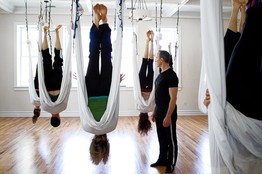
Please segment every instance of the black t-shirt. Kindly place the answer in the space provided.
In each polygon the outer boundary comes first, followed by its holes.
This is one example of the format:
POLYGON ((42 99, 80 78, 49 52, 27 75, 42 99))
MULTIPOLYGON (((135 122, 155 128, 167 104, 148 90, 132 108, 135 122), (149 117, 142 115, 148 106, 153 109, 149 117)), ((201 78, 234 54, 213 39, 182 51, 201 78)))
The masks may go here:
POLYGON ((169 88, 174 87, 178 87, 179 80, 176 73, 175 73, 171 68, 159 74, 156 80, 155 81, 155 101, 157 109, 162 111, 165 112, 167 111, 170 99, 169 92, 169 88))

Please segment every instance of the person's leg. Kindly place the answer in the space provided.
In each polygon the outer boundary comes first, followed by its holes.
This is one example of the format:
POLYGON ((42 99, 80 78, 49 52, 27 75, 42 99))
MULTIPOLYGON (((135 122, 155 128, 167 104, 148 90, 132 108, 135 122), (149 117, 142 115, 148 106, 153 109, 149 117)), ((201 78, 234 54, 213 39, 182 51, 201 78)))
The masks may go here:
POLYGON ((146 82, 146 77, 147 71, 146 73, 147 69, 148 60, 147 58, 143 58, 142 61, 142 62, 139 73, 139 77, 140 85, 141 89, 145 89, 147 85, 146 82))
MULTIPOLYGON (((55 30, 56 34, 56 39, 54 52, 55 54, 53 66, 52 86, 52 90, 60 90, 63 76, 63 69, 62 71, 63 61, 61 51, 62 50, 59 33, 59 29, 63 26, 59 24, 55 30)), ((53 127, 57 127, 60 125, 61 121, 59 113, 52 113, 52 117, 51 118, 50 123, 53 127)))
POLYGON ((246 20, 243 27, 243 31, 239 40, 232 54, 230 62, 226 76, 227 97, 227 101, 233 105, 236 109, 248 117, 254 118, 255 119, 262 120, 262 112, 261 108, 262 104, 262 78, 262 53, 261 49, 262 41, 262 26, 257 22, 262 20, 262 3, 260 3, 255 6, 246 10, 246 20))
POLYGON ((239 32, 242 33, 243 27, 245 21, 246 15, 246 3, 242 3, 241 5, 240 12, 241 15, 239 25, 239 32))
POLYGON ((149 59, 148 54, 149 47, 150 37, 150 31, 151 30, 147 31, 146 35, 147 35, 146 37, 146 41, 144 51, 144 57, 142 59, 142 63, 140 68, 139 75, 140 85, 141 89, 146 88, 147 84, 146 83, 147 67, 148 57, 149 59))
POLYGON ((53 76, 52 78, 53 71, 52 62, 52 58, 49 52, 49 50, 47 40, 47 36, 48 28, 46 25, 44 28, 44 37, 42 45, 42 53, 43 61, 44 77, 45 85, 48 92, 52 87, 52 80, 53 76))
POLYGON ((231 55, 234 48, 240 37, 240 34, 237 28, 238 14, 242 4, 238 1, 240 0, 233 0, 232 5, 232 9, 231 16, 229 21, 228 26, 224 39, 224 43, 225 59, 225 68, 227 72, 228 63, 229 65, 231 55))
POLYGON ((159 155, 158 160, 154 163, 149 166, 153 167, 162 166, 166 166, 167 162, 167 156, 168 142, 167 140, 165 127, 163 127, 163 117, 162 119, 160 115, 157 115, 155 120, 156 122, 156 127, 158 139, 159 145, 159 155))
POLYGON ((101 30, 101 76, 101 95, 109 95, 111 85, 112 73, 112 63, 111 58, 112 58, 111 54, 112 50, 111 35, 111 30, 108 24, 107 23, 107 7, 102 4, 100 4, 101 19, 102 19, 103 24, 99 26, 99 30, 101 30))
POLYGON ((152 89, 153 87, 153 80, 154 72, 153 68, 154 56, 154 35, 153 31, 150 31, 149 40, 150 38, 150 46, 149 55, 148 66, 147 81, 147 87, 148 89, 152 89))
MULTIPOLYGON (((260 2, 261 4, 261 0, 248 0, 247 5, 247 9, 248 9, 259 4, 260 2)), ((241 1, 245 1, 247 0, 243 0, 241 1)))
POLYGON ((89 52, 89 61, 87 70, 86 74, 85 79, 87 90, 88 95, 89 97, 94 96, 99 96, 99 83, 100 79, 99 68, 99 58, 100 50, 101 34, 99 28, 96 26, 98 25, 101 18, 99 10, 100 7, 97 3, 94 7, 94 22, 90 30, 90 35, 89 52))
POLYGON ((56 39, 54 52, 55 54, 53 66, 53 90, 60 90, 61 86, 61 84, 63 76, 63 69, 62 71, 63 62, 61 50, 62 50, 60 40, 59 33, 59 29, 63 26, 59 24, 55 30, 56 34, 56 39))
POLYGON ((170 170, 172 170, 171 164, 173 166, 177 165, 176 164, 178 153, 178 148, 177 137, 176 130, 177 112, 177 107, 176 107, 171 119, 172 119, 170 127, 167 128, 166 131, 168 139, 168 147, 167 168, 170 167, 171 167, 170 170))

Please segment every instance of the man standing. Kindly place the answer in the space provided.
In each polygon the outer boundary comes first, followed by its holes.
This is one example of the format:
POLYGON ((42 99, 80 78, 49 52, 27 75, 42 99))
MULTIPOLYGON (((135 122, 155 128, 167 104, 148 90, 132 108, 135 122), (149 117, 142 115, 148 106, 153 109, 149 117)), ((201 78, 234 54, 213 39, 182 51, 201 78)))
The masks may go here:
POLYGON ((165 173, 172 173, 177 160, 178 150, 176 131, 177 111, 177 107, 176 105, 179 79, 176 74, 169 65, 170 60, 172 56, 166 51, 160 50, 156 59, 157 66, 161 69, 161 73, 160 73, 155 81, 155 100, 156 106, 152 116, 152 120, 156 122, 157 133, 159 144, 160 151, 158 159, 155 163, 151 164, 151 167, 166 166, 165 173))

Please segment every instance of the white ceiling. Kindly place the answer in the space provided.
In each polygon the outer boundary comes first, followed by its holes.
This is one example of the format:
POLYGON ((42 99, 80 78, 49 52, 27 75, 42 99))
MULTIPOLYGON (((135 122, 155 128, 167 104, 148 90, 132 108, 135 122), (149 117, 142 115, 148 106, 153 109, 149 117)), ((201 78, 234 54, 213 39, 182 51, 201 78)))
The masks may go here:
MULTIPOLYGON (((194 17, 194 16, 198 17, 200 13, 200 0, 162 0, 162 17, 177 17, 177 12, 179 6, 179 15, 194 17)), ((0 0, 0 13, 15 14, 21 14, 25 13, 25 2, 27 2, 28 12, 30 14, 38 14, 40 7, 40 1, 45 7, 45 0, 0 0)), ((138 2, 146 2, 146 6, 151 12, 152 16, 159 15, 160 9, 160 0, 123 0, 125 3, 125 15, 129 14, 132 4, 137 6, 138 2)), ((101 3, 105 4, 108 8, 108 15, 113 15, 114 13, 116 0, 106 0, 102 1, 94 0, 79 0, 79 2, 83 7, 85 11, 85 14, 91 14, 91 9, 92 5, 91 3, 95 4, 97 3, 101 3)), ((70 13, 71 4, 72 0, 49 0, 53 6, 52 11, 53 14, 65 14, 70 13)), ((224 4, 224 12, 229 13, 231 9, 231 0, 223 0, 224 4)))

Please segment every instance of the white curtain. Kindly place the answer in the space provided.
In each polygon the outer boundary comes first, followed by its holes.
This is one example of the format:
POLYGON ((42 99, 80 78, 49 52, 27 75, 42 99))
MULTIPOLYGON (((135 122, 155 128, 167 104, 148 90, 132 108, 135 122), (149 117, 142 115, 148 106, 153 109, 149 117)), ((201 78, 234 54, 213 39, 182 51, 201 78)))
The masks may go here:
POLYGON ((76 30, 76 37, 75 41, 76 45, 77 71, 78 81, 78 97, 80 112, 80 117, 82 126, 84 130, 90 133, 98 135, 109 133, 115 129, 117 124, 119 113, 119 100, 120 78, 120 72, 122 52, 122 43, 123 27, 122 18, 123 20, 122 1, 116 1, 116 26, 117 34, 116 39, 113 44, 113 64, 112 81, 106 109, 100 121, 98 122, 94 119, 93 115, 88 106, 88 96, 86 88, 85 79, 85 71, 83 65, 83 56, 81 36, 81 28, 80 19, 77 23, 78 28, 76 30))
MULTIPOLYGON (((224 55, 224 37, 222 9, 222 0, 213 1, 205 0, 201 0, 201 24, 202 46, 203 57, 199 96, 204 96, 206 88, 208 88, 211 96, 211 103, 208 108, 209 131, 211 166, 212 174, 252 174, 258 174, 262 172, 262 122, 260 121, 249 118, 243 115, 233 107, 230 103, 226 102, 225 70, 224 55)), ((204 113, 206 111, 203 106, 203 97, 199 97, 199 104, 200 108, 204 113)))

